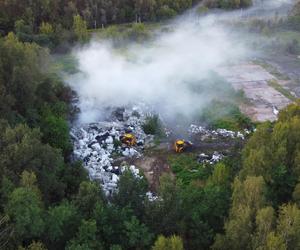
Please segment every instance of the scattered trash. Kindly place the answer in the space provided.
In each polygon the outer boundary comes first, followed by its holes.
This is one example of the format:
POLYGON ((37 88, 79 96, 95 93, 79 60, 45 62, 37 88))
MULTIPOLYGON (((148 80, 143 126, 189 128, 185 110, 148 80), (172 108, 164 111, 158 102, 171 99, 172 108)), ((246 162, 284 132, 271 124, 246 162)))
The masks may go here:
POLYGON ((220 161, 224 158, 224 155, 218 152, 214 152, 213 154, 209 156, 209 155, 202 153, 198 156, 198 162, 203 164, 207 163, 211 165, 212 165, 219 162, 220 161))
POLYGON ((271 107, 273 108, 273 114, 277 116, 278 116, 279 112, 278 108, 275 106, 271 107))
POLYGON ((194 135, 198 134, 202 136, 204 138, 202 139, 209 138, 216 139, 220 137, 227 138, 233 138, 231 139, 238 138, 244 140, 245 138, 245 134, 247 135, 251 133, 250 131, 245 129, 243 132, 239 131, 238 132, 232 131, 225 129, 210 130, 204 127, 191 124, 188 131, 191 134, 189 135, 194 135))
POLYGON ((158 200, 159 198, 159 197, 155 195, 151 192, 150 191, 146 193, 146 195, 149 201, 153 201, 151 202, 158 200))

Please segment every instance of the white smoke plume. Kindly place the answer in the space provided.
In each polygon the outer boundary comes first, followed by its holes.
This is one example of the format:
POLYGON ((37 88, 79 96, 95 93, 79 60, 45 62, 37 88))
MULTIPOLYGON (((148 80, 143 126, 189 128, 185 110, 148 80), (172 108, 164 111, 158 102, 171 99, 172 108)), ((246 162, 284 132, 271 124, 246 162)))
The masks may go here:
POLYGON ((242 35, 225 26, 224 21, 241 15, 257 13, 261 6, 268 10, 280 9, 281 5, 291 2, 287 0, 277 0, 262 4, 260 0, 257 5, 244 12, 240 11, 224 12, 207 15, 200 18, 190 13, 175 20, 170 25, 173 31, 161 34, 152 42, 139 46, 135 44, 129 47, 125 55, 114 49, 109 41, 93 41, 86 47, 75 50, 74 54, 78 61, 80 73, 68 78, 68 82, 77 92, 79 96, 81 112, 81 122, 95 122, 101 120, 102 111, 105 107, 120 106, 125 106, 133 103, 142 102, 153 107, 157 112, 170 115, 180 112, 189 114, 205 106, 213 96, 196 93, 190 88, 189 83, 200 81, 207 78, 210 72, 217 68, 247 58, 251 53, 243 42, 242 35))

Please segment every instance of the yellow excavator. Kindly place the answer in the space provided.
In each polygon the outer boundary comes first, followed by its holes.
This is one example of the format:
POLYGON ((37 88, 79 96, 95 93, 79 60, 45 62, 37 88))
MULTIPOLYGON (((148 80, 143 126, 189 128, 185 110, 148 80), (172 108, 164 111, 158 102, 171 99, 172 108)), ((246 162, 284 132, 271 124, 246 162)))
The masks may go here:
POLYGON ((132 134, 128 133, 123 135, 120 137, 121 142, 131 147, 136 145, 137 144, 136 137, 132 134))
POLYGON ((183 140, 176 140, 174 144, 174 148, 176 153, 180 153, 184 151, 186 149, 187 145, 187 143, 183 140))
POLYGON ((193 143, 192 142, 181 139, 179 139, 175 141, 174 144, 174 148, 176 153, 180 153, 184 152, 187 148, 189 148, 193 146, 193 143))

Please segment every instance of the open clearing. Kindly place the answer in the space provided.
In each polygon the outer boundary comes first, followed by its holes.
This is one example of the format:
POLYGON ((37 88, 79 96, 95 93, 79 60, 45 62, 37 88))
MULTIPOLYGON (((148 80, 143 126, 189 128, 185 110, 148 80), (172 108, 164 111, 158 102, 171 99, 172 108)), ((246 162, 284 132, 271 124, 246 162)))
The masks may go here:
POLYGON ((250 63, 244 63, 242 64, 236 65, 228 67, 220 68, 216 71, 229 82, 231 83, 235 90, 243 90, 247 99, 249 99, 250 103, 246 105, 247 104, 241 104, 240 107, 243 112, 250 117, 253 121, 262 122, 269 120, 269 121, 273 121, 277 119, 277 109, 280 110, 284 108, 293 101, 274 88, 270 85, 270 81, 275 81, 281 84, 281 82, 275 76, 271 74, 265 69, 262 66, 250 63))

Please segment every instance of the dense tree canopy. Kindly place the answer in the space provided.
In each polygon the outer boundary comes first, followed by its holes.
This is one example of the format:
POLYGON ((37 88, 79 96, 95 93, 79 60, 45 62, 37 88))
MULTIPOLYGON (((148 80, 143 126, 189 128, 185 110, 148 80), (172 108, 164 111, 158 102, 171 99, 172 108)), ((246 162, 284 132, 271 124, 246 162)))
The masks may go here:
MULTIPOLYGON (((75 95, 49 67, 49 50, 66 42, 77 41, 84 44, 89 38, 89 28, 98 28, 112 23, 135 22, 127 36, 131 38, 148 35, 140 22, 165 20, 201 1, 183 0, 109 0, 71 1, 58 0, 12 1, 0 0, 0 57, 0 249, 70 249, 98 250, 167 249, 223 249, 292 250, 300 248, 300 101, 295 102, 280 112, 278 121, 259 124, 255 132, 249 138, 241 153, 238 149, 222 161, 214 165, 200 164, 192 153, 173 157, 168 161, 173 173, 161 176, 157 192, 158 198, 150 201, 146 194, 149 188, 145 178, 136 178, 130 171, 126 171, 120 176, 118 191, 110 196, 105 197, 98 182, 89 180, 81 162, 71 162, 71 146, 68 121, 72 113, 71 100, 75 95), (196 174, 191 168, 197 169, 196 174)), ((207 1, 207 5, 212 7, 233 8, 247 6, 252 3, 246 0, 224 1, 207 1)), ((161 125, 152 117, 143 125, 150 134, 161 134, 161 125)), ((206 119, 210 117, 212 126, 231 126, 236 124, 234 120, 213 120, 210 112, 205 112, 206 119)), ((232 107, 228 118, 233 114, 239 122, 237 129, 250 122, 232 107)), ((296 4, 291 21, 296 20, 300 13, 296 4)), ((114 27, 106 29, 106 33, 118 33, 118 29, 114 27)), ((214 107, 221 110, 223 103, 219 102, 214 107)))
POLYGON ((299 187, 297 184, 299 180, 298 161, 300 136, 298 135, 300 122, 300 107, 299 101, 287 107, 287 108, 280 113, 278 121, 275 124, 267 123, 260 125, 243 150, 243 159, 242 168, 239 175, 235 180, 233 184, 232 202, 228 221, 225 224, 225 235, 217 235, 216 240, 213 246, 214 249, 296 249, 300 247, 299 231, 299 214, 300 210, 298 206, 292 202, 298 202, 299 187), (278 216, 275 215, 278 210, 278 216))
POLYGON ((206 1, 198 0, 104 0, 50 0, 34 0, 14 1, 0 0, 0 35, 6 35, 13 30, 21 41, 34 42, 52 49, 59 47, 65 50, 67 45, 75 40, 86 41, 88 34, 86 28, 93 29, 97 29, 111 24, 149 22, 160 21, 171 18, 200 3, 215 8, 237 8, 250 6, 253 0, 210 0, 206 1))
POLYGON ((78 15, 82 16, 87 23, 89 27, 100 27, 107 24, 114 23, 118 23, 138 21, 153 21, 170 17, 187 9, 199 1, 187 0, 131 0, 115 0, 111 1, 95 0, 88 1, 76 0, 55 0, 49 1, 45 0, 27 1, 6 1, 0 1, 1 18, 0 23, 0 29, 5 32, 13 29, 17 21, 23 20, 30 30, 37 31, 40 29, 44 30, 53 31, 48 23, 56 25, 61 24, 66 28, 72 28, 73 16, 78 15))

